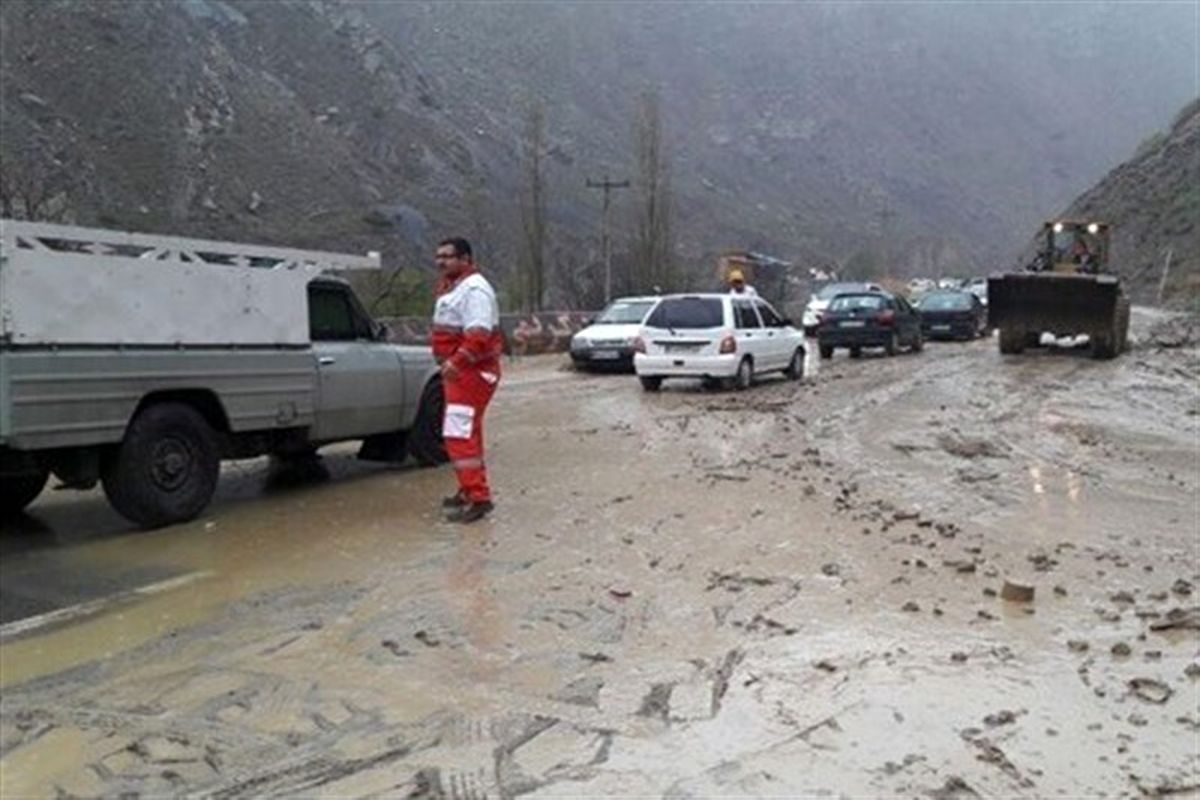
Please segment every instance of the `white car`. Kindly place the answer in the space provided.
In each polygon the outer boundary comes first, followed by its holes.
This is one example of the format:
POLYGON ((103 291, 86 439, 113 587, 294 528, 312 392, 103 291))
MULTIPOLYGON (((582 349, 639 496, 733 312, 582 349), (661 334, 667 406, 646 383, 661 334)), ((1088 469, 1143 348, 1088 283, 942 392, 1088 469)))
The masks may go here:
POLYGON ((857 294, 865 292, 879 292, 883 289, 876 284, 870 283, 852 282, 840 283, 836 282, 824 285, 812 296, 805 308, 802 318, 802 322, 805 333, 811 336, 815 335, 820 322, 820 316, 828 307, 833 298, 840 294, 857 294))
POLYGON ((984 306, 987 306, 988 299, 987 278, 973 278, 966 282, 963 287, 964 290, 970 292, 976 296, 984 306))
POLYGON ((660 297, 654 296, 641 297, 624 297, 613 300, 592 323, 572 336, 570 343, 570 354, 575 367, 583 369, 609 367, 632 369, 634 341, 639 334, 643 320, 660 297))
POLYGON ((645 320, 635 348, 634 367, 645 391, 658 391, 665 378, 700 378, 710 383, 732 383, 736 389, 745 389, 751 385, 756 375, 778 371, 797 381, 803 377, 805 354, 805 336, 761 298, 718 294, 682 294, 664 296, 645 320))

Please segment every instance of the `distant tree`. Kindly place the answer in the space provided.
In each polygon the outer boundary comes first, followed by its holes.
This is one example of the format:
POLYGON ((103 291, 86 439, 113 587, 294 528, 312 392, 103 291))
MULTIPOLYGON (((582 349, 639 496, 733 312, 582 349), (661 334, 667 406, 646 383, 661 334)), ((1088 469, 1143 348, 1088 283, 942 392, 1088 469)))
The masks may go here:
POLYGON ((838 271, 840 279, 848 281, 864 281, 880 277, 882 271, 879 257, 873 248, 863 248, 854 252, 838 271))
POLYGON ((491 261, 495 225, 488 193, 488 184, 485 176, 473 162, 465 177, 465 190, 464 203, 469 222, 469 230, 468 237, 472 243, 475 260, 486 267, 491 261))
POLYGON ((672 235, 672 195, 669 158, 664 149, 660 98, 656 90, 646 90, 639 99, 633 137, 635 164, 634 190, 636 194, 636 217, 632 283, 634 291, 647 292, 657 287, 666 290, 674 283, 672 235))
POLYGON ((545 160, 546 152, 545 111, 540 100, 533 100, 529 104, 522 148, 524 179, 521 206, 525 251, 520 275, 522 306, 525 310, 536 311, 541 309, 545 296, 547 229, 545 160))
POLYGON ((62 221, 66 213, 66 199, 67 183, 63 171, 47 164, 32 154, 22 159, 10 154, 0 154, 0 216, 12 219, 55 222, 62 221))

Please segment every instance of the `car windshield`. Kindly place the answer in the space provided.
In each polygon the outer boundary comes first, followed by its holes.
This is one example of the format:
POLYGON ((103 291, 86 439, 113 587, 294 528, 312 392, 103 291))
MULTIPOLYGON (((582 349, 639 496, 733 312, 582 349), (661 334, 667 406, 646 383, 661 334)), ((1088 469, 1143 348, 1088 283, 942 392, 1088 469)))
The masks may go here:
POLYGON ((643 321, 648 311, 654 305, 653 301, 636 302, 616 301, 607 307, 596 320, 594 324, 637 324, 643 321))
POLYGON ((830 310, 834 312, 860 310, 858 309, 873 310, 886 308, 886 298, 877 294, 856 294, 854 295, 841 295, 833 299, 830 305, 830 310))
POLYGON ((968 295, 960 293, 939 293, 925 296, 919 301, 919 308, 924 311, 970 310, 972 304, 968 295))
POLYGON ((867 289, 866 285, 854 283, 833 283, 823 287, 816 293, 816 298, 820 300, 830 300, 839 294, 843 294, 865 292, 867 289))
POLYGON ((683 297, 666 299, 660 302, 644 323, 649 327, 662 328, 703 329, 721 327, 724 323, 723 304, 721 300, 715 298, 683 297))

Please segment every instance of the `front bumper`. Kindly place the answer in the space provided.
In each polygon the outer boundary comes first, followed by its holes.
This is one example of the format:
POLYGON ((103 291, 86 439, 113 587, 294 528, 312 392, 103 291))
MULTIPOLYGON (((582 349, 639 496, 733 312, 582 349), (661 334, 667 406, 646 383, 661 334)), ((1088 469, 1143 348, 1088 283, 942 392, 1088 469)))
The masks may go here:
POLYGON ((974 321, 966 320, 936 320, 934 321, 923 321, 922 330, 925 339, 944 338, 969 338, 975 334, 976 328, 974 321))
POLYGON ((676 354, 651 355, 639 353, 634 356, 634 367, 639 376, 665 377, 728 378, 735 376, 740 360, 740 354, 712 355, 698 355, 676 354))
POLYGON ((610 366, 616 367, 621 366, 627 368, 633 365, 634 349, 630 346, 623 346, 619 347, 597 347, 575 348, 570 351, 570 355, 574 364, 581 366, 593 366, 597 367, 610 366))

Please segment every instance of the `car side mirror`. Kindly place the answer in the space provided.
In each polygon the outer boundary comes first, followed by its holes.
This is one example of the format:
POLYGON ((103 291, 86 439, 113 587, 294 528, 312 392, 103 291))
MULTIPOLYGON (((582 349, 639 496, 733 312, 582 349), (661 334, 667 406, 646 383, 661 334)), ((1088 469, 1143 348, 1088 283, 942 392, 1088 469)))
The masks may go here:
POLYGON ((378 322, 377 321, 375 331, 375 341, 385 342, 390 341, 392 332, 390 327, 386 323, 378 322))

